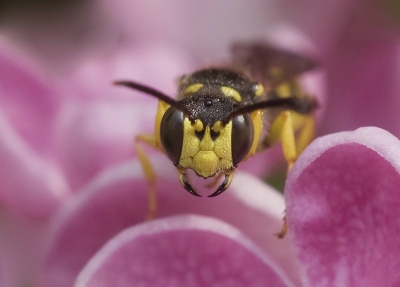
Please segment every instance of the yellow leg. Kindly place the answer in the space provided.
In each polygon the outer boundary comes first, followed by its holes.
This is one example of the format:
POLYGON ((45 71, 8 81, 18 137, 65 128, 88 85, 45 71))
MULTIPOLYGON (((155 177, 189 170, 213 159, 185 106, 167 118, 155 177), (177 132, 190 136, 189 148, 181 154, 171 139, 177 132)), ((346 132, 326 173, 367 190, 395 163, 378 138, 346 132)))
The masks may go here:
POLYGON ((283 219, 283 223, 281 229, 276 235, 279 239, 283 239, 285 236, 287 232, 288 227, 287 226, 286 216, 284 216, 283 219))
POLYGON ((147 155, 143 149, 141 143, 144 143, 160 151, 163 151, 161 144, 160 135, 160 123, 164 114, 168 108, 169 105, 159 100, 155 124, 155 130, 154 134, 140 134, 136 136, 134 144, 135 149, 137 153, 138 158, 140 162, 145 176, 148 183, 148 192, 149 196, 147 220, 151 220, 155 218, 157 208, 155 184, 156 180, 156 175, 147 155))
POLYGON ((296 148, 299 156, 310 143, 314 137, 315 131, 315 124, 314 117, 311 115, 303 115, 304 119, 304 121, 297 138, 296 143, 296 148))
POLYGON ((135 139, 135 148, 145 176, 148 184, 148 192, 149 196, 148 207, 148 212, 146 220, 151 220, 155 218, 157 208, 155 187, 156 177, 154 170, 150 161, 147 155, 143 149, 140 143, 142 142, 148 144, 149 146, 156 147, 155 137, 152 135, 139 134, 135 139))
MULTIPOLYGON (((281 113, 280 117, 282 117, 282 128, 281 137, 283 153, 286 160, 288 164, 288 173, 293 166, 293 165, 297 158, 296 146, 293 123, 290 111, 285 111, 281 113)), ((287 228, 286 215, 283 219, 283 223, 282 227, 280 231, 277 235, 278 238, 283 239, 287 232, 287 228)))
POLYGON ((281 134, 282 147, 284 156, 288 164, 288 171, 290 171, 297 157, 295 138, 293 126, 293 123, 290 111, 285 111, 280 114, 281 115, 279 116, 283 118, 283 122, 281 134))
MULTIPOLYGON (((296 141, 295 138, 293 124, 291 117, 290 112, 283 112, 284 122, 282 129, 282 142, 283 150, 285 158, 288 163, 288 170, 289 172, 294 163, 297 159, 299 154, 304 150, 311 141, 314 135, 315 126, 314 119, 312 115, 304 115, 303 123, 300 129, 299 134, 296 141)), ((283 219, 283 225, 280 231, 277 235, 280 239, 284 238, 287 231, 287 226, 286 215, 283 219)))
MULTIPOLYGON (((303 114, 287 111, 283 111, 274 120, 269 130, 269 133, 266 138, 261 141, 257 148, 257 152, 269 147, 281 141, 284 157, 288 165, 288 172, 290 171, 299 155, 307 146, 310 143, 314 136, 315 125, 313 116, 310 114, 303 114)), ((276 90, 281 97, 287 97, 301 92, 292 89, 287 85, 282 85, 276 90)), ((286 216, 284 216, 282 228, 276 235, 280 238, 284 238, 287 231, 287 223, 286 216)), ((295 86, 294 88, 299 88, 295 86)))

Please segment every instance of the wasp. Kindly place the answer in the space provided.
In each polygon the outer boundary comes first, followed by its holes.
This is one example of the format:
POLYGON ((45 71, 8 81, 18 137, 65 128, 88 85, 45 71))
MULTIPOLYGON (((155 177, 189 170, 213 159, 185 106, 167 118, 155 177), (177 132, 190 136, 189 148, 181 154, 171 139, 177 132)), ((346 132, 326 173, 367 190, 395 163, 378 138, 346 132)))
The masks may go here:
POLYGON ((114 84, 128 87, 145 93, 159 100, 154 133, 137 135, 135 139, 135 147, 149 185, 149 217, 153 217, 156 209, 155 190, 155 174, 146 154, 142 148, 141 143, 147 144, 166 154, 176 168, 181 186, 195 196, 200 196, 188 181, 187 170, 191 169, 199 176, 204 178, 225 176, 223 181, 209 197, 215 197, 225 191, 231 184, 235 170, 241 162, 252 157, 257 153, 281 140, 285 158, 290 168, 301 151, 312 140, 314 128, 313 112, 317 106, 317 101, 303 90, 297 80, 298 76, 317 67, 313 60, 293 53, 272 47, 264 43, 250 43, 248 44, 237 44, 232 47, 232 59, 228 64, 202 69, 183 76, 179 80, 177 100, 162 92, 142 84, 130 81, 118 81, 114 84))

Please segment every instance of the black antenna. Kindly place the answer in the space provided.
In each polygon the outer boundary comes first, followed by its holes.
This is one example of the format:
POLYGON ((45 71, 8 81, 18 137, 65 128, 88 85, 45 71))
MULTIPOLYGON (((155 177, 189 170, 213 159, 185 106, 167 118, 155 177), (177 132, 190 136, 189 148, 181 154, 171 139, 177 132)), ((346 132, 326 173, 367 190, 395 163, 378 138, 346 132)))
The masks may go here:
POLYGON ((307 114, 313 111, 317 107, 317 103, 314 99, 308 98, 304 98, 291 97, 287 98, 280 98, 267 100, 262 102, 254 103, 254 104, 242 107, 232 112, 223 122, 227 123, 233 118, 246 113, 250 113, 256 110, 262 109, 273 108, 280 108, 289 109, 303 114, 307 114))
POLYGON ((161 92, 147 86, 137 83, 129 81, 116 81, 112 84, 117 85, 119 85, 128 87, 145 93, 155 97, 164 102, 177 109, 181 111, 186 115, 189 116, 190 114, 186 107, 181 103, 161 92))

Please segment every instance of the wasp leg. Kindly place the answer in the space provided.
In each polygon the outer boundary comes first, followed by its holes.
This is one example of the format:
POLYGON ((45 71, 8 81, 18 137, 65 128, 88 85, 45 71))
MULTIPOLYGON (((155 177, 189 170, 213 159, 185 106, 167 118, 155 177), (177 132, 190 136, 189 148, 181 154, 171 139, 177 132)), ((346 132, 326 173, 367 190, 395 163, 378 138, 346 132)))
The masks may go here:
POLYGON ((214 197, 219 195, 227 189, 230 185, 233 179, 234 170, 232 170, 225 173, 225 178, 223 182, 214 193, 208 196, 209 197, 214 197))
POLYGON ((286 234, 288 229, 287 225, 286 216, 284 216, 283 219, 283 223, 280 231, 276 234, 275 234, 279 239, 283 239, 284 238, 286 234))
POLYGON ((160 139, 160 123, 163 116, 169 105, 163 102, 164 101, 159 101, 155 124, 155 130, 154 134, 140 134, 135 137, 134 146, 143 170, 145 176, 148 184, 148 193, 149 195, 147 220, 151 220, 155 217, 157 208, 155 182, 156 182, 156 175, 147 155, 143 149, 141 143, 144 143, 151 147, 163 152, 160 139))
POLYGON ((296 149, 299 156, 310 143, 314 137, 315 133, 315 121, 313 116, 311 115, 303 115, 304 121, 299 133, 299 134, 296 140, 296 149))
POLYGON ((178 172, 179 180, 182 186, 190 193, 195 196, 200 197, 201 197, 201 195, 197 193, 189 183, 186 176, 186 170, 182 169, 178 169, 178 172))
MULTIPOLYGON (((284 157, 288 164, 288 172, 290 171, 293 165, 297 158, 296 145, 295 140, 293 123, 290 111, 283 111, 279 117, 282 117, 283 122, 281 136, 282 146, 284 157)), ((280 239, 284 238, 287 232, 287 228, 286 215, 283 219, 283 223, 282 227, 280 231, 277 235, 280 239)))
POLYGON ((314 136, 315 125, 313 116, 307 113, 307 115, 289 111, 282 111, 272 124, 268 135, 261 141, 257 147, 257 153, 281 141, 285 158, 289 165, 288 170, 289 170, 298 157, 308 145, 310 143, 314 136))
POLYGON ((138 134, 135 139, 135 144, 134 144, 137 155, 142 167, 143 172, 146 178, 148 185, 148 192, 149 196, 148 207, 148 212, 146 220, 150 220, 154 219, 156 212, 157 207, 156 200, 156 193, 155 189, 156 175, 154 171, 153 167, 147 155, 143 149, 140 143, 141 142, 145 143, 150 146, 156 147, 156 141, 154 135, 142 134, 138 134))
POLYGON ((293 124, 293 122, 290 111, 285 111, 280 114, 283 118, 283 123, 281 136, 282 146, 284 157, 288 164, 288 172, 290 171, 293 166, 293 165, 297 158, 296 145, 293 124))
MULTIPOLYGON (((265 148, 281 140, 284 157, 288 164, 288 172, 290 171, 294 163, 297 159, 299 155, 311 141, 314 135, 315 125, 313 115, 303 115, 287 111, 282 111, 271 127, 270 133, 258 148, 261 149, 265 148), (295 130, 299 131, 297 138, 295 136, 295 130)), ((283 225, 279 233, 277 234, 278 238, 283 238, 287 231, 287 226, 286 217, 284 217, 283 225)))

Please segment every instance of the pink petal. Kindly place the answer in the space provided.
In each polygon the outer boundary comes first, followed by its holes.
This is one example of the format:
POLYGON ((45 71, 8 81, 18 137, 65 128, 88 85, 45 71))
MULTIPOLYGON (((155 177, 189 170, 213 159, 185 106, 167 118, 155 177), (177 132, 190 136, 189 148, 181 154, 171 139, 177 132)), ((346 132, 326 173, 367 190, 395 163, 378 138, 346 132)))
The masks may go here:
MULTIPOLYGON (((389 12, 391 1, 338 1, 328 4, 320 4, 325 6, 336 5, 337 9, 344 12, 337 16, 335 12, 330 10, 321 11, 316 17, 322 16, 331 21, 332 31, 322 28, 327 24, 315 25, 318 21, 314 18, 303 17, 303 22, 307 22, 311 31, 319 30, 313 38, 323 54, 324 64, 327 71, 327 85, 329 86, 326 116, 321 124, 324 134, 346 130, 355 129, 362 126, 376 126, 387 130, 400 137, 400 131, 397 123, 399 119, 398 108, 400 101, 398 95, 400 91, 399 78, 400 64, 399 60, 400 52, 400 42, 398 37, 397 26, 393 27, 389 20, 391 16, 389 12)), ((301 15, 298 10, 293 10, 296 14, 301 15)))
POLYGON ((223 55, 232 42, 239 39, 256 37, 275 19, 277 12, 275 3, 260 0, 249 2, 234 1, 228 4, 209 0, 192 2, 177 0, 166 2, 132 1, 120 0, 116 1, 102 0, 104 6, 110 14, 110 21, 119 26, 120 32, 126 40, 141 41, 148 39, 167 39, 178 43, 202 62, 215 60, 215 55, 223 55))
POLYGON ((338 40, 342 31, 346 29, 351 17, 353 16, 357 8, 357 3, 366 3, 362 1, 350 0, 318 1, 319 2, 309 1, 283 0, 285 1, 279 1, 280 9, 279 13, 280 19, 279 23, 287 23, 292 26, 305 33, 318 48, 322 52, 324 52, 331 48, 338 40))
POLYGON ((49 153, 51 136, 53 131, 53 120, 59 110, 60 99, 51 86, 53 82, 44 76, 40 68, 24 55, 15 47, 6 42, 4 39, 0 39, 0 106, 5 115, 13 127, 32 148, 43 154, 49 153))
MULTIPOLYGON (((72 103, 66 106, 57 124, 58 128, 58 132, 55 140, 57 152, 55 154, 59 161, 62 165, 69 180, 72 190, 76 191, 95 176, 99 172, 104 168, 108 166, 122 161, 129 157, 134 157, 134 152, 133 143, 134 135, 144 131, 154 129, 154 123, 148 119, 150 112, 141 105, 136 105, 131 101, 125 101, 105 100, 88 103, 72 103)), ((155 116, 157 102, 156 101, 148 108, 153 107, 155 116)))
POLYGON ((142 93, 126 88, 114 86, 113 82, 119 80, 129 80, 136 81, 151 86, 168 94, 174 97, 176 92, 176 79, 193 68, 184 50, 180 49, 179 46, 172 45, 167 42, 153 40, 124 45, 110 52, 105 52, 100 49, 96 53, 92 53, 81 59, 70 73, 60 80, 58 84, 61 89, 70 91, 71 94, 84 99, 111 99, 113 100, 128 99, 135 103, 152 102, 157 100, 142 93))
POLYGON ((41 218, 46 217, 54 213, 68 194, 68 186, 61 172, 52 164, 47 162, 34 151, 12 128, 0 112, 0 114, 0 195, 0 200, 3 205, 9 206, 17 209, 31 216, 41 218))
POLYGON ((385 129, 398 136, 400 135, 399 125, 397 123, 399 119, 398 109, 400 102, 398 95, 400 91, 400 86, 398 80, 400 69, 400 42, 389 39, 380 39, 380 36, 373 37, 357 35, 357 32, 349 32, 343 36, 340 46, 336 48, 328 63, 329 73, 328 83, 331 88, 329 92, 327 104, 329 108, 322 124, 325 133, 354 129, 361 126, 377 126, 385 129))
POLYGON ((0 211, 0 228, 1 232, 0 241, 0 286, 3 287, 2 280, 8 279, 10 286, 39 286, 40 279, 39 276, 41 270, 48 241, 49 231, 50 226, 49 221, 29 218, 17 211, 8 208, 2 207, 0 211), (2 278, 1 263, 3 263, 3 271, 6 276, 2 278))
POLYGON ((5 287, 10 287, 12 286, 9 279, 9 276, 5 261, 1 253, 0 254, 0 286, 5 287))
POLYGON ((0 183, 0 200, 4 205, 11 206, 34 217, 47 217, 57 209, 62 199, 68 192, 68 187, 62 174, 55 166, 43 159, 51 153, 51 140, 54 118, 58 110, 60 101, 48 82, 52 82, 41 75, 40 69, 14 47, 4 40, 0 38, 0 104, 1 108, 0 115, 0 160, 1 164, 0 183))
POLYGON ((111 240, 92 258, 80 274, 74 286, 78 287, 101 286, 232 286, 293 286, 283 275, 281 270, 266 255, 241 233, 236 229, 222 222, 211 218, 188 215, 159 220, 129 228, 111 240))
MULTIPOLYGON (((79 193, 76 199, 54 223, 55 229, 54 237, 45 265, 45 286, 70 286, 78 273, 90 258, 98 251, 100 247, 116 234, 127 227, 143 222, 147 213, 147 185, 143 177, 139 164, 135 161, 135 165, 125 164, 106 171, 79 193)), ((203 214, 221 219, 237 227, 284 267, 286 274, 294 281, 298 281, 297 267, 288 240, 278 240, 273 234, 280 230, 284 208, 283 199, 279 194, 255 178, 240 172, 236 175, 231 187, 228 191, 216 198, 196 198, 185 191, 180 185, 173 165, 164 157, 153 157, 152 161, 158 174, 157 187, 159 207, 157 217, 162 217, 178 214, 203 214)), ((201 186, 205 183, 194 182, 194 186, 201 186)), ((208 194, 213 190, 207 190, 208 194)))
POLYGON ((145 94, 124 87, 112 85, 113 81, 122 80, 131 80, 146 84, 169 94, 174 97, 176 92, 175 81, 179 74, 187 69, 188 64, 183 54, 179 49, 163 45, 147 44, 131 46, 127 49, 120 50, 115 53, 104 58, 96 57, 89 58, 84 61, 67 77, 58 84, 65 91, 70 91, 72 98, 62 109, 56 125, 55 146, 56 156, 65 169, 73 190, 76 190, 93 178, 96 174, 104 168, 134 156, 133 140, 136 134, 154 132, 155 118, 157 111, 157 99, 145 94))
POLYGON ((287 204, 287 217, 302 270, 305 286, 399 286, 400 282, 400 243, 398 235, 400 231, 400 198, 399 194, 400 178, 400 141, 386 131, 372 127, 359 129, 353 132, 344 132, 323 137, 312 143, 300 157, 289 175, 285 191, 285 197, 287 204))

